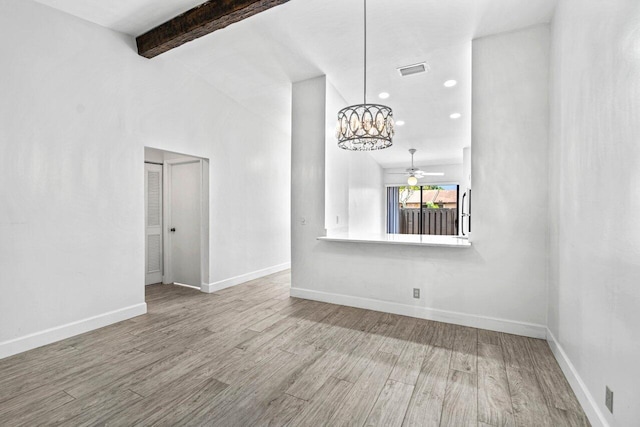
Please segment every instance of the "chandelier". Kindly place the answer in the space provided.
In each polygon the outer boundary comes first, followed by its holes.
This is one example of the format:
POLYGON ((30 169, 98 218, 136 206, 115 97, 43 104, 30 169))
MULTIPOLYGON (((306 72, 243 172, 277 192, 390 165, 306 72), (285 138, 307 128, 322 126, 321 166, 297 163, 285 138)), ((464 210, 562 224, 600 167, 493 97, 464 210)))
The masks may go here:
POLYGON ((384 149, 391 146, 394 133, 394 122, 392 109, 388 106, 377 104, 367 104, 366 98, 367 78, 367 51, 366 0, 364 2, 364 103, 349 106, 339 111, 336 133, 339 148, 355 151, 370 151, 384 149))

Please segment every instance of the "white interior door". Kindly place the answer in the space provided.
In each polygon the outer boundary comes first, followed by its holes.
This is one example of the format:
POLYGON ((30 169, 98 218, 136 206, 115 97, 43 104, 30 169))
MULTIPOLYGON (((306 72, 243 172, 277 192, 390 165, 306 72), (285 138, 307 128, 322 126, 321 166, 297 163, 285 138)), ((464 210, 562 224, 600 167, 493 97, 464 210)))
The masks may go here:
POLYGON ((158 165, 145 163, 145 221, 146 225, 145 246, 145 270, 146 274, 145 281, 146 285, 158 283, 162 283, 163 265, 162 220, 162 166, 158 165))
POLYGON ((195 162, 170 164, 170 195, 171 193, 169 230, 171 253, 171 270, 172 281, 197 287, 201 287, 201 204, 202 164, 200 160, 195 162))

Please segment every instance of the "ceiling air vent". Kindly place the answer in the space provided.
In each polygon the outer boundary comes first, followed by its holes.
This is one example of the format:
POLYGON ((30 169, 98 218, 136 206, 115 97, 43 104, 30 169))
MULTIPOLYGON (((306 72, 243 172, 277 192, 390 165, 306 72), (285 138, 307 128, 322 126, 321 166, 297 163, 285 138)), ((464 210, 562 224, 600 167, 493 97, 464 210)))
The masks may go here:
POLYGON ((407 66, 399 67, 398 70, 402 77, 403 76, 407 76, 420 73, 427 72, 429 71, 429 68, 426 63, 419 63, 417 64, 409 65, 407 66))

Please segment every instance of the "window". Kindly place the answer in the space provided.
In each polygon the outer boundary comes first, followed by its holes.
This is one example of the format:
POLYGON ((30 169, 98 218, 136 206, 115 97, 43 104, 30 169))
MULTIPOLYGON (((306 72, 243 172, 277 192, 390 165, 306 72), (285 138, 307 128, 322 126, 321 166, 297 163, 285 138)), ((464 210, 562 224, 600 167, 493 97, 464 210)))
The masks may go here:
POLYGON ((458 235, 458 213, 459 185, 435 185, 388 187, 387 192, 387 233, 396 234, 458 235))

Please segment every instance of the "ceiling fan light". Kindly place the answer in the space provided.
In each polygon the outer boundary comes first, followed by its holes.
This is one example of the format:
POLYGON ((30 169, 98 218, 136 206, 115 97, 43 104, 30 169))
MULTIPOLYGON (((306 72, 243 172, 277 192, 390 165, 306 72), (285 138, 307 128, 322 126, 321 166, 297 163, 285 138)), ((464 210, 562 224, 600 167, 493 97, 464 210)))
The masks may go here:
POLYGON ((407 184, 411 186, 415 186, 418 182, 418 179, 413 175, 409 176, 409 177, 407 181, 407 184))

